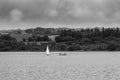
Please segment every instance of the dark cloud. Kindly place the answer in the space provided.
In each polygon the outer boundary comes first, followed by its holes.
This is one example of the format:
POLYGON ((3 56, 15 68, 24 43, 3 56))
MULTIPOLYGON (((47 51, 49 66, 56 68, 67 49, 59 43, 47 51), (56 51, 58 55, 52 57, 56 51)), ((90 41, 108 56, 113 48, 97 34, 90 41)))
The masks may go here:
POLYGON ((118 23, 120 20, 120 1, 118 0, 0 0, 0 21, 6 21, 11 22, 11 21, 23 23, 21 22, 27 22, 49 23, 49 22, 63 24, 78 24, 87 23, 85 24, 94 23, 109 24, 114 23, 118 23))

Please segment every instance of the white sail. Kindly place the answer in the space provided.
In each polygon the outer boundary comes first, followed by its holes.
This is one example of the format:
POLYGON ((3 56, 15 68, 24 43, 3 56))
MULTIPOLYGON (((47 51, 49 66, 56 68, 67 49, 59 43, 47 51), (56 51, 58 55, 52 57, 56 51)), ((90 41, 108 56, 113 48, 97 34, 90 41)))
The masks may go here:
POLYGON ((49 55, 50 54, 49 50, 49 46, 47 46, 46 50, 46 54, 49 55))

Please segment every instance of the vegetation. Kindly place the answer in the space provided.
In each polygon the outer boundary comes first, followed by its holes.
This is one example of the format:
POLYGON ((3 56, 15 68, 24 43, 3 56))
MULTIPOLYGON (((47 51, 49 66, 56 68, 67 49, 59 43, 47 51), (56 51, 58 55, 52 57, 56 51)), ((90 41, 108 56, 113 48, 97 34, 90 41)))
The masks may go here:
MULTIPOLYGON (((99 28, 95 27, 97 28, 78 29, 80 30, 74 29, 55 29, 51 28, 43 29, 45 28, 28 29, 24 31, 27 32, 27 36, 29 33, 31 36, 22 37, 22 39, 20 40, 18 40, 19 38, 15 38, 12 33, 12 35, 1 35, 0 38, 0 51, 45 51, 47 45, 49 45, 51 51, 120 51, 120 29, 118 28, 99 28), (58 35, 54 38, 56 39, 52 39, 48 36, 50 35, 58 35)), ((18 33, 19 35, 23 35, 21 30, 19 28, 18 33)), ((17 34, 15 35, 18 37, 17 34)))
POLYGON ((38 27, 34 29, 28 29, 24 31, 27 33, 34 34, 47 35, 54 35, 58 34, 58 31, 56 29, 52 28, 44 28, 38 27))

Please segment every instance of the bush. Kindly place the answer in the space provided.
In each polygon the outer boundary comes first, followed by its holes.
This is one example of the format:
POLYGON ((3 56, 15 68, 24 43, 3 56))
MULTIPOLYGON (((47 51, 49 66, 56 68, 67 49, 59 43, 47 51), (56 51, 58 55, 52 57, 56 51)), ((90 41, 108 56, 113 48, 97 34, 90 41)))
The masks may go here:
POLYGON ((74 41, 75 39, 74 38, 70 36, 67 36, 63 38, 63 41, 74 41))
POLYGON ((17 40, 14 38, 8 35, 4 35, 0 36, 0 50, 2 51, 6 51, 15 50, 17 45, 17 40))
POLYGON ((17 50, 23 51, 21 50, 27 50, 27 46, 22 42, 18 42, 17 45, 17 50))
POLYGON ((78 44, 73 44, 67 48, 67 51, 80 51, 81 50, 81 46, 78 44))
POLYGON ((103 39, 98 37, 92 37, 91 39, 92 43, 99 43, 103 42, 103 39))
POLYGON ((119 46, 116 42, 112 41, 111 41, 109 42, 108 43, 107 48, 109 51, 113 51, 117 49, 119 46))
POLYGON ((64 43, 68 46, 72 45, 73 42, 72 41, 68 41, 64 43))
POLYGON ((57 50, 62 51, 66 51, 67 47, 64 43, 60 43, 56 44, 56 46, 57 50))
POLYGON ((116 41, 118 39, 116 37, 110 36, 104 39, 107 41, 116 41))
POLYGON ((91 43, 91 40, 87 38, 83 38, 79 43, 82 45, 86 45, 91 43))
POLYGON ((45 41, 50 41, 50 38, 46 35, 42 37, 42 40, 45 41))
POLYGON ((56 36, 55 39, 56 42, 63 42, 62 37, 58 36, 56 36))
POLYGON ((116 51, 120 51, 120 47, 119 47, 114 50, 116 51))
POLYGON ((0 51, 10 51, 14 49, 10 46, 6 46, 2 48, 0 48, 0 51))
POLYGON ((103 43, 104 44, 100 44, 96 46, 97 49, 95 50, 100 51, 106 51, 107 49, 107 45, 103 43))
MULTIPOLYGON (((30 50, 33 51, 39 51, 40 49, 40 47, 38 46, 32 46, 30 50)), ((44 51, 44 50, 43 49, 43 51, 44 51)))

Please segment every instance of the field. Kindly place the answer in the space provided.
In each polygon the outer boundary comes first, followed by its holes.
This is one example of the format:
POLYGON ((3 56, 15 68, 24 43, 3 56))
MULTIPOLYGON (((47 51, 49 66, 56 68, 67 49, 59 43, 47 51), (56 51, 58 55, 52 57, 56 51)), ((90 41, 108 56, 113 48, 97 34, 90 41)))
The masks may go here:
POLYGON ((69 55, 65 56, 58 56, 58 52, 55 52, 50 55, 51 56, 46 56, 44 52, 22 52, 16 53, 18 52, 8 52, 4 53, 0 53, 0 80, 120 80, 120 56, 119 52, 80 52, 65 52, 69 55))

